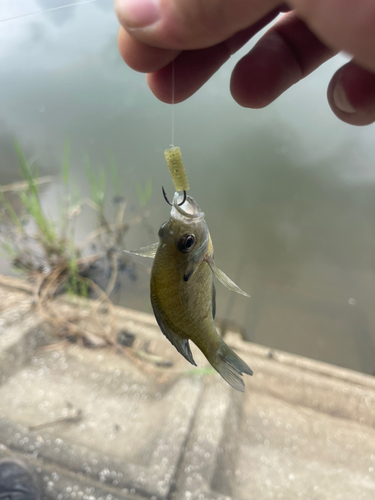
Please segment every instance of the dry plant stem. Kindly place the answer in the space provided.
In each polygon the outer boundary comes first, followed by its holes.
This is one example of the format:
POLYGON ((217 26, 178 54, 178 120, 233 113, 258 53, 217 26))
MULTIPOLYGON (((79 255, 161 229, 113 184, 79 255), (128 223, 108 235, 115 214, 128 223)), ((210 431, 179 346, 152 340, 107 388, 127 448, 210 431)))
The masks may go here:
POLYGON ((95 290, 98 295, 98 299, 92 304, 91 315, 95 316, 97 320, 96 325, 100 325, 101 327, 98 335, 104 337, 109 344, 115 344, 115 322, 113 312, 113 306, 112 302, 103 290, 91 280, 87 278, 83 279, 83 280, 91 289, 95 290), (108 313, 110 320, 110 324, 109 328, 104 325, 100 318, 104 315, 99 313, 99 309, 104 301, 107 303, 108 309, 108 313), (103 329, 107 329, 108 331, 103 333, 103 329))
MULTIPOLYGON (((21 182, 16 182, 9 184, 1 186, 2 193, 6 192, 10 192, 27 190, 29 187, 29 182, 27 181, 19 181, 21 182)), ((39 185, 51 182, 55 179, 51 176, 44 176, 33 180, 34 184, 39 185)))
POLYGON ((81 249, 85 248, 91 241, 97 238, 97 237, 110 231, 121 231, 128 230, 130 226, 129 225, 128 223, 124 223, 119 226, 116 225, 102 226, 90 232, 82 242, 78 244, 78 248, 81 249))
POLYGON ((36 353, 48 352, 52 352, 58 350, 64 350, 69 346, 72 344, 66 339, 64 339, 41 347, 36 350, 36 353))
POLYGON ((67 422, 74 423, 79 421, 82 419, 83 413, 81 409, 74 409, 71 413, 71 415, 68 415, 64 417, 57 418, 53 420, 32 426, 28 427, 30 431, 36 430, 54 425, 58 423, 67 422))
POLYGON ((118 264, 116 255, 112 252, 110 254, 110 258, 112 269, 112 271, 110 279, 107 287, 105 291, 106 296, 109 297, 113 290, 118 276, 118 264))
POLYGON ((94 201, 89 198, 84 198, 84 199, 75 205, 71 207, 70 208, 66 215, 66 219, 70 220, 79 216, 82 210, 82 207, 86 205, 87 206, 93 210, 97 212, 100 211, 100 207, 94 201))
MULTIPOLYGON (((73 315, 67 316, 59 312, 59 306, 53 303, 53 298, 57 290, 69 277, 68 262, 63 261, 49 273, 45 275, 37 275, 37 283, 34 289, 34 296, 39 314, 47 321, 65 335, 70 335, 81 339, 85 338, 90 343, 96 346, 102 346, 108 344, 113 344, 115 341, 115 324, 114 317, 112 313, 112 304, 108 296, 108 293, 104 292, 91 280, 81 277, 80 280, 97 293, 98 298, 92 305, 90 315, 88 311, 83 312, 73 315), (98 310, 101 305, 105 300, 108 304, 110 322, 108 326, 108 316, 103 323, 102 316, 98 310)), ((108 254, 104 251, 90 256, 77 259, 78 270, 86 267, 101 258, 108 254)), ((118 269, 116 256, 112 253, 111 258, 113 271, 109 285, 106 289, 110 292, 113 288, 117 278, 118 269)))
MULTIPOLYGON (((105 339, 105 343, 114 344, 114 322, 112 318, 109 327, 104 325, 98 312, 98 308, 105 299, 108 303, 110 313, 112 304, 108 296, 95 283, 88 279, 81 278, 85 283, 99 295, 100 299, 93 304, 89 322, 87 319, 89 316, 88 311, 69 317, 60 313, 58 310, 59 306, 53 304, 53 298, 57 289, 68 277, 67 263, 61 264, 41 280, 38 288, 35 293, 39 297, 37 301, 37 308, 40 315, 51 324, 56 327, 65 334, 80 338, 87 336, 89 341, 98 344, 97 338, 105 339), (81 322, 86 320, 88 324, 84 325, 77 325, 77 322, 81 322)), ((100 253, 86 258, 78 259, 78 264, 92 262, 105 255, 105 251, 100 253)))
POLYGON ((35 287, 33 284, 29 283, 25 280, 26 281, 17 280, 17 284, 15 286, 14 278, 9 277, 0 275, 0 285, 18 289, 18 290, 25 291, 31 293, 33 293, 35 287))
POLYGON ((120 226, 122 224, 127 204, 127 201, 125 200, 120 203, 116 216, 115 224, 116 226, 120 226))
POLYGON ((104 257, 107 253, 106 251, 102 251, 97 253, 86 257, 82 257, 76 260, 77 263, 78 267, 81 267, 89 265, 104 257))
MULTIPOLYGON (((145 365, 138 357, 137 353, 138 349, 124 349, 116 343, 116 322, 112 303, 109 297, 115 286, 118 276, 118 258, 115 251, 116 247, 122 244, 124 234, 133 226, 141 222, 147 225, 147 212, 133 218, 130 222, 124 223, 123 220, 127 204, 125 200, 119 203, 115 219, 115 224, 108 224, 103 213, 103 208, 92 200, 87 198, 72 208, 66 216, 67 220, 76 218, 80 214, 82 205, 87 205, 100 214, 101 226, 90 233, 74 250, 75 256, 94 239, 106 235, 105 241, 101 241, 104 250, 93 255, 74 259, 74 271, 78 283, 86 286, 97 294, 96 301, 87 301, 87 308, 81 307, 76 308, 67 306, 62 308, 62 302, 53 300, 57 291, 66 281, 71 279, 71 261, 69 256, 62 254, 52 256, 48 253, 49 247, 45 248, 47 261, 45 268, 50 267, 50 271, 45 273, 29 268, 29 275, 33 277, 35 281, 34 285, 25 284, 26 290, 32 293, 33 301, 38 312, 43 319, 50 324, 57 335, 76 339, 82 343, 85 342, 95 347, 114 346, 133 361, 140 370, 153 375, 160 373, 160 368, 145 365), (82 274, 86 268, 103 257, 109 257, 111 265, 111 275, 105 292, 89 278, 84 278, 82 274), (106 311, 102 311, 103 303, 106 303, 106 311)), ((11 184, 6 187, 6 191, 28 189, 28 184, 24 182, 11 184)), ((64 340, 50 347, 53 349, 66 347, 70 342, 64 340)), ((56 422, 71 420, 70 416, 40 425, 51 425, 56 422)), ((49 182, 52 178, 39 178, 38 184, 49 182)), ((39 244, 43 245, 44 241, 36 240, 39 244)))
MULTIPOLYGON (((124 199, 119 205, 115 219, 115 223, 117 227, 121 226, 122 225, 127 203, 124 199)), ((115 232, 115 244, 124 246, 125 247, 124 237, 127 230, 125 231, 120 231, 122 230, 115 232)))
MULTIPOLYGON (((88 245, 91 241, 99 236, 108 232, 118 233, 118 232, 126 230, 126 231, 143 220, 141 216, 137 216, 128 223, 116 224, 112 224, 100 227, 89 233, 85 239, 80 243, 78 245, 78 249, 82 249, 88 245)), ((114 245, 107 245, 107 249, 114 245)))
POLYGON ((43 302, 48 295, 53 296, 57 289, 60 284, 65 281, 66 277, 62 281, 58 279, 63 273, 67 271, 67 267, 66 263, 61 263, 49 273, 44 276, 41 282, 37 293, 40 297, 40 301, 43 302))
POLYGON ((94 210, 96 211, 100 211, 100 206, 91 199, 89 198, 84 198, 79 204, 79 206, 87 205, 88 206, 94 210))
MULTIPOLYGON (((106 300, 108 307, 108 312, 110 319, 110 331, 106 337, 105 337, 107 341, 111 344, 115 344, 115 320, 113 312, 113 305, 111 301, 106 293, 102 291, 100 287, 90 280, 90 286, 96 291, 98 295, 98 299, 94 302, 93 307, 94 312, 100 320, 100 316, 98 310, 102 303, 106 300)), ((116 264, 117 266, 117 261, 116 264)))
POLYGON ((36 281, 33 292, 33 302, 36 304, 38 301, 39 297, 39 293, 43 282, 45 277, 41 274, 38 274, 36 278, 36 281))
POLYGON ((93 312, 89 317, 89 314, 79 314, 68 316, 62 314, 57 310, 62 306, 53 304, 51 299, 47 303, 43 303, 39 309, 40 315, 54 327, 58 329, 60 335, 69 336, 81 339, 85 338, 93 345, 101 347, 113 343, 107 332, 103 332, 104 327, 99 322, 94 319, 97 313, 93 312), (95 331, 95 326, 98 331, 95 331))

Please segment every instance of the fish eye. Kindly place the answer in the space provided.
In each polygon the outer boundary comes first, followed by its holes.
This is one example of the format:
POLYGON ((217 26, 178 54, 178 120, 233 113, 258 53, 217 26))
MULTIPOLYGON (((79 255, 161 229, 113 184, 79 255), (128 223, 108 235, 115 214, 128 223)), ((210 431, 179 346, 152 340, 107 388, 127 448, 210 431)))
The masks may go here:
POLYGON ((194 234, 186 234, 179 240, 178 244, 178 248, 181 252, 186 253, 190 251, 193 247, 196 241, 196 238, 194 234))

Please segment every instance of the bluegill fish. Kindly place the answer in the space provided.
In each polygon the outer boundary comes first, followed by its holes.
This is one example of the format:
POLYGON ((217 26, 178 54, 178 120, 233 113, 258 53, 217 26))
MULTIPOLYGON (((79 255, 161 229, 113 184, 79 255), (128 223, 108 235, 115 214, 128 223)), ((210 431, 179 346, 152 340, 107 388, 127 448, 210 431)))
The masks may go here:
POLYGON ((181 354, 192 364, 196 365, 189 346, 189 339, 199 348, 216 371, 236 390, 244 391, 243 373, 252 375, 252 371, 248 366, 235 352, 230 349, 218 334, 214 325, 215 309, 215 289, 212 277, 216 276, 227 288, 247 296, 241 289, 216 267, 213 256, 214 252, 210 234, 202 212, 193 198, 188 195, 183 203, 179 194, 175 192, 171 210, 170 219, 161 226, 159 232, 160 242, 132 253, 147 257, 154 257, 151 275, 151 302, 156 319, 162 332, 181 354))

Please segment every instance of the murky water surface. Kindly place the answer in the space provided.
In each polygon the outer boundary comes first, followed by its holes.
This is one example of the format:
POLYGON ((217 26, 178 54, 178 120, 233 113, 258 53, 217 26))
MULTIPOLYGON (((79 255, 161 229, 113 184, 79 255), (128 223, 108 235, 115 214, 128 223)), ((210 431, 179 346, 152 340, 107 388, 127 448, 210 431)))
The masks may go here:
MULTIPOLYGON (((267 109, 254 111, 240 108, 229 96, 229 76, 238 54, 198 93, 175 109, 175 144, 181 147, 193 196, 205 211, 214 244, 216 263, 252 296, 250 300, 232 293, 217 285, 218 316, 243 333, 251 341, 370 373, 375 371, 375 207, 374 126, 355 128, 337 121, 329 109, 325 94, 330 77, 346 59, 339 57, 327 63, 305 81, 293 87, 267 109)), ((135 187, 152 181, 153 191, 149 206, 149 225, 140 224, 128 233, 127 248, 136 248, 156 241, 158 227, 168 216, 169 210, 161 195, 161 184, 172 194, 172 186, 162 152, 171 142, 171 108, 157 101, 148 89, 143 75, 135 73, 123 64, 116 47, 117 22, 111 0, 103 0, 42 14, 27 15, 68 3, 56 0, 2 2, 0 19, 23 16, 0 23, 0 184, 6 184, 20 179, 19 166, 13 148, 13 136, 17 137, 29 161, 38 165, 40 175, 60 176, 65 140, 70 136, 72 149, 71 176, 72 189, 79 190, 81 198, 90 193, 82 156, 88 154, 95 169, 106 168, 110 179, 109 154, 118 164, 118 182, 108 187, 108 210, 114 212, 112 197, 121 195, 128 200, 126 219, 130 220, 142 211, 135 187)), ((114 293, 113 300, 125 306, 150 311, 147 269, 138 268, 136 282, 129 276, 123 276, 121 288, 114 293)), ((57 182, 42 187, 41 196, 46 213, 58 218, 61 183, 57 182)), ((77 223, 77 239, 83 239, 89 227, 95 228, 95 216, 86 208, 77 223)), ((1 261, 0 272, 8 272, 6 263, 1 261)))

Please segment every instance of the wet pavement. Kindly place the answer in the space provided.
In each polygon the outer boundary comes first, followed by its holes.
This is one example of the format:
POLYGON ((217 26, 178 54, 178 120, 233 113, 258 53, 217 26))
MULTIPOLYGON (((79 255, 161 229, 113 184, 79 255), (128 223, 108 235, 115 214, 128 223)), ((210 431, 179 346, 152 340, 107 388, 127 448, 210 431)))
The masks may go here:
MULTIPOLYGON (((246 377, 246 394, 237 393, 216 374, 204 369, 207 365, 201 353, 192 348, 199 368, 193 368, 177 353, 160 332, 152 316, 123 308, 114 307, 115 329, 134 334, 135 343, 132 349, 93 349, 56 338, 55 333, 36 312, 32 295, 10 279, 7 286, 0 286, 0 454, 22 456, 36 466, 43 480, 45 496, 49 499, 113 500, 117 499, 220 500, 278 499, 331 500, 372 500, 375 496, 375 381, 373 377, 245 342, 233 333, 227 333, 226 340, 254 370, 254 377, 246 377), (161 359, 168 360, 169 367, 159 367, 134 355, 139 347, 146 345, 149 352, 161 359)), ((64 313, 79 306, 68 300, 59 299, 64 313)))

